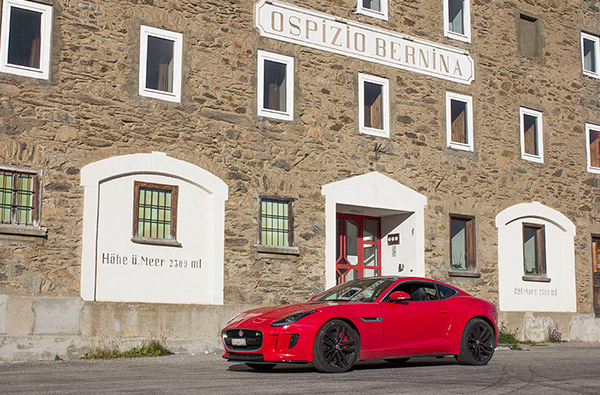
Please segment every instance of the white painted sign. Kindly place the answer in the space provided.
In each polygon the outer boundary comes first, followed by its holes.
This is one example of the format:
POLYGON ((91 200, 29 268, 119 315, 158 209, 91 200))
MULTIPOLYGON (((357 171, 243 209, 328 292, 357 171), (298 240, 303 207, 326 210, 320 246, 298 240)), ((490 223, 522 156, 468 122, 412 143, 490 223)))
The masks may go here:
POLYGON ((273 0, 261 0, 255 7, 255 24, 262 36, 301 45, 410 71, 464 84, 470 84, 474 79, 474 62, 467 51, 390 31, 366 24, 344 19, 273 0))

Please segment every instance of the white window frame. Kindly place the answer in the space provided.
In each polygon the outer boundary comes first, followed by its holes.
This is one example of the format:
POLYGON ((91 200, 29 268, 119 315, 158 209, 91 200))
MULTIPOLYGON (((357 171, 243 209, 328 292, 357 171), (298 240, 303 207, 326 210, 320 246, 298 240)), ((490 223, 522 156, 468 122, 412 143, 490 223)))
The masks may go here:
POLYGON ((294 110, 294 59, 295 58, 260 50, 258 52, 257 93, 257 112, 259 116, 284 120, 293 120, 294 110), (286 65, 286 111, 281 111, 269 109, 264 107, 264 63, 266 60, 286 65))
POLYGON ((464 95, 452 92, 446 92, 446 125, 447 147, 454 149, 474 152, 474 142, 473 119, 473 101, 472 96, 464 95), (452 123, 451 102, 452 100, 459 101, 466 104, 467 119, 466 122, 467 132, 466 130, 467 143, 456 142, 452 141, 452 123))
POLYGON ((587 172, 593 173, 600 174, 600 167, 596 167, 591 165, 590 138, 590 131, 594 130, 600 132, 600 125, 586 123, 585 126, 586 149, 587 163, 587 172))
POLYGON ((382 137, 389 138, 390 134, 390 110, 389 87, 389 79, 378 77, 368 74, 358 73, 358 90, 359 112, 359 133, 382 137), (383 129, 378 129, 364 126, 365 121, 364 116, 364 86, 365 82, 380 85, 382 88, 382 113, 383 129))
POLYGON ((141 96, 159 99, 172 102, 181 102, 182 66, 183 42, 183 34, 142 25, 140 28, 140 51, 139 74, 139 95, 141 96), (173 41, 173 92, 168 92, 146 88, 146 75, 147 71, 146 67, 147 59, 148 37, 151 36, 173 41))
POLYGON ((582 70, 583 74, 596 78, 600 78, 600 37, 592 35, 587 33, 581 32, 581 38, 580 42, 581 48, 581 58, 582 70), (584 60, 584 39, 591 40, 594 44, 595 60, 596 68, 596 72, 591 71, 585 69, 584 60))
POLYGON ((521 158, 530 161, 540 163, 544 163, 543 133, 543 113, 538 111, 527 108, 521 107, 520 108, 519 116, 520 130, 521 158), (539 155, 535 155, 531 154, 525 152, 524 121, 524 115, 534 116, 537 120, 537 137, 538 149, 539 155))
POLYGON ((28 77, 40 79, 49 79, 50 69, 50 57, 52 22, 52 6, 24 0, 4 0, 2 10, 2 19, 0 31, 0 72, 8 73, 28 77), (8 64, 8 50, 11 10, 13 7, 41 13, 40 26, 40 69, 20 65, 8 64))
POLYGON ((381 0, 381 10, 379 11, 374 10, 367 8, 362 5, 362 0, 357 0, 357 6, 356 13, 365 15, 371 17, 388 21, 388 0, 381 0))
POLYGON ((470 0, 464 0, 464 4, 463 13, 464 17, 463 21, 465 34, 461 34, 450 30, 449 11, 450 13, 449 0, 444 0, 443 5, 444 32, 444 36, 460 41, 470 43, 471 41, 471 21, 470 0))

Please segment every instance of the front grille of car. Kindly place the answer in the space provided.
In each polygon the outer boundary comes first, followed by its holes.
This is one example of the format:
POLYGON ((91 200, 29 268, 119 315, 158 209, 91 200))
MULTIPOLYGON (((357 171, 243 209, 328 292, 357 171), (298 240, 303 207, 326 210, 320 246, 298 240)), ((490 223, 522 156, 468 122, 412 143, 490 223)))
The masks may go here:
POLYGON ((245 329, 231 329, 224 332, 223 340, 226 348, 232 351, 256 351, 260 349, 262 345, 263 339, 263 335, 261 331, 245 329), (246 345, 233 345, 233 339, 242 339, 242 338, 246 340, 246 345))

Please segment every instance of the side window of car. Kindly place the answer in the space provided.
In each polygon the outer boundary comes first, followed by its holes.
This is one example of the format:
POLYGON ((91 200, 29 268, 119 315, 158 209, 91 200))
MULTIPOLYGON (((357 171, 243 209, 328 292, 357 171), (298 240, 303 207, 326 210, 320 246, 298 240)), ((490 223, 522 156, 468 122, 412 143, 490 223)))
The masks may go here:
POLYGON ((439 290, 440 300, 443 300, 451 297, 457 294, 458 292, 454 289, 450 287, 441 284, 437 284, 438 292, 439 290))

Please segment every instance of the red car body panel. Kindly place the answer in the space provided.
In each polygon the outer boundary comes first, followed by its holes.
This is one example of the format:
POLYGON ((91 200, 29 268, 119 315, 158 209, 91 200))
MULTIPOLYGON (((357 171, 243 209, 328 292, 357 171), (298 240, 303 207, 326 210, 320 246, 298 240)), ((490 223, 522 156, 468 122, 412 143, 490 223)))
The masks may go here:
POLYGON ((358 331, 360 338, 360 360, 408 356, 426 355, 459 354, 463 330, 468 321, 478 316, 491 323, 497 336, 497 314, 495 305, 452 287, 459 293, 446 299, 397 302, 381 302, 395 286, 403 282, 418 281, 447 285, 433 280, 411 277, 399 278, 372 303, 337 301, 333 302, 311 301, 299 304, 254 309, 236 316, 222 329, 222 337, 226 332, 234 329, 244 331, 250 330, 262 332, 262 344, 259 349, 250 351, 233 350, 223 342, 226 351, 223 357, 235 361, 252 362, 250 358, 256 356, 256 361, 280 363, 287 362, 312 362, 315 337, 322 326, 333 318, 347 321, 358 331), (313 310, 317 311, 289 325, 272 327, 272 323, 289 315, 313 310), (289 348, 293 335, 298 335, 297 343, 289 348))

